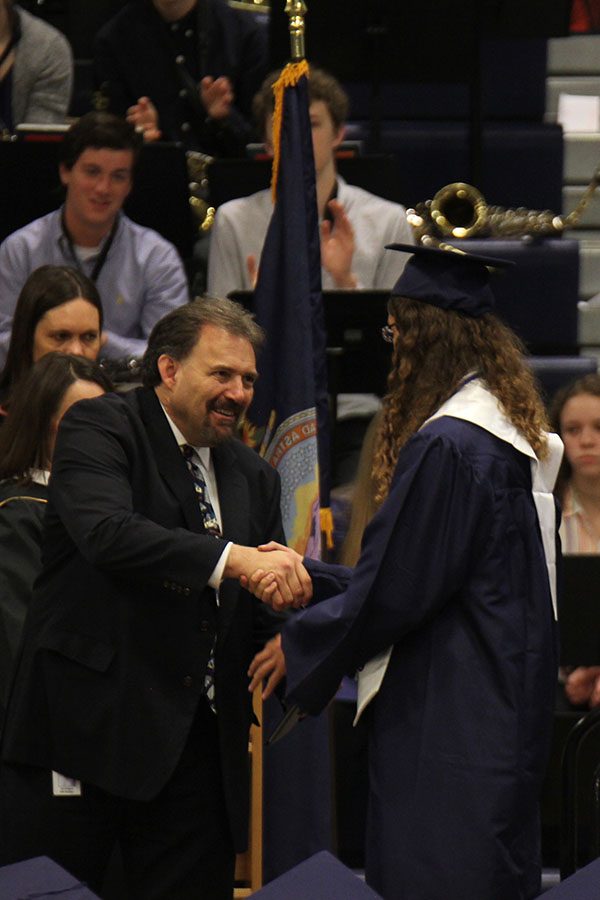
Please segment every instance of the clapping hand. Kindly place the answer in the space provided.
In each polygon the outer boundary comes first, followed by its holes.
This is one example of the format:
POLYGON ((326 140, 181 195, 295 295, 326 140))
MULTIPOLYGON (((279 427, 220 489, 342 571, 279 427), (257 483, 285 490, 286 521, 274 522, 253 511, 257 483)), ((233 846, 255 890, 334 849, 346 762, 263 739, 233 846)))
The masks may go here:
POLYGON ((152 102, 148 97, 141 97, 135 105, 128 108, 126 116, 127 121, 134 125, 136 129, 142 133, 145 141, 152 141, 159 140, 161 136, 161 132, 158 126, 158 113, 156 108, 152 102))
POLYGON ((205 76, 200 83, 200 98, 208 117, 216 120, 223 119, 229 116, 234 99, 234 93, 232 85, 228 77, 222 76, 215 79, 209 76, 205 76))
POLYGON ((355 289, 358 285, 356 277, 352 271, 352 263, 355 246, 354 230, 342 204, 336 200, 330 200, 327 205, 333 219, 333 223, 326 219, 321 223, 321 255, 322 265, 334 280, 336 287, 343 289, 355 289))

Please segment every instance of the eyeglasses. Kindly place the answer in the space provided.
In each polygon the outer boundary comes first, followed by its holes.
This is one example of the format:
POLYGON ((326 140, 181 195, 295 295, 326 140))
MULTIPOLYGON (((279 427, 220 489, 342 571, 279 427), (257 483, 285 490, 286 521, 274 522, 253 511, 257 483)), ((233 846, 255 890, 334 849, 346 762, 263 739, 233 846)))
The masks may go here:
POLYGON ((394 330, 395 326, 384 325, 381 329, 381 335, 384 341, 388 343, 393 343, 394 339, 394 330))

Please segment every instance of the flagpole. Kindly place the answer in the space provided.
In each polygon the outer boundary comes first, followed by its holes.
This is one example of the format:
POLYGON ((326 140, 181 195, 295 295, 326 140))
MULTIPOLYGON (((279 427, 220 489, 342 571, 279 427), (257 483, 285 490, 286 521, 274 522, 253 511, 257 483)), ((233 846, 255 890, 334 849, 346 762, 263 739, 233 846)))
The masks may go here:
MULTIPOLYGON (((304 0, 286 0, 285 12, 289 18, 290 47, 291 65, 301 63, 306 66, 305 55, 305 27, 304 18, 307 12, 307 7, 304 0)), ((321 501, 325 500, 320 509, 320 520, 321 532, 325 537, 328 550, 333 549, 333 519, 329 501, 329 489, 327 488, 325 497, 321 496, 321 501)), ((277 149, 273 166, 273 178, 272 182, 273 190, 275 197, 278 166, 279 165, 277 149)), ((328 485, 328 477, 325 481, 328 485)))
POLYGON ((285 9, 285 13, 289 16, 290 21, 289 25, 291 54, 292 63, 305 58, 305 27, 304 20, 307 10, 304 0, 287 0, 285 9))

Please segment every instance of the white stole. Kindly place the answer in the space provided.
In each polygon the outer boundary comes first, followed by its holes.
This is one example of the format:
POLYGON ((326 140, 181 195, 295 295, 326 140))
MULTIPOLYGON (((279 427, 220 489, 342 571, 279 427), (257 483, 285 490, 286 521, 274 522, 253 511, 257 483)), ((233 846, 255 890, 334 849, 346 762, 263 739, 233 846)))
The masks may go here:
MULTIPOLYGON (((539 460, 526 439, 505 416, 496 397, 488 390, 479 378, 469 380, 438 409, 420 428, 443 416, 450 416, 478 425, 530 458, 532 485, 532 493, 541 534, 555 618, 557 614, 556 585, 556 514, 553 491, 563 452, 563 445, 559 436, 553 433, 547 434, 548 452, 546 459, 539 460)), ((368 661, 358 673, 358 687, 357 712, 354 721, 355 726, 363 711, 379 691, 394 647, 389 647, 368 661)))

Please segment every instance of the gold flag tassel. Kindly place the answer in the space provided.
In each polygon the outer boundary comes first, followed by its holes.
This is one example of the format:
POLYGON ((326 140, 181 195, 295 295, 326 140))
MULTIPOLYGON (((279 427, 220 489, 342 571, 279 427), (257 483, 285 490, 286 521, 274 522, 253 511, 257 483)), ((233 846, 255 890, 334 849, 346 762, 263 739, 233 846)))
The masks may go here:
POLYGON ((334 550, 334 539, 333 541, 334 526, 333 517, 331 508, 320 508, 320 524, 321 532, 325 537, 327 550, 334 550))
POLYGON ((273 119, 273 148, 274 152, 272 166, 271 186, 272 202, 276 203, 278 177, 281 149, 281 135, 284 95, 286 88, 295 86, 299 81, 301 77, 309 75, 309 65, 305 59, 298 62, 291 62, 286 65, 272 88, 275 100, 273 119))

